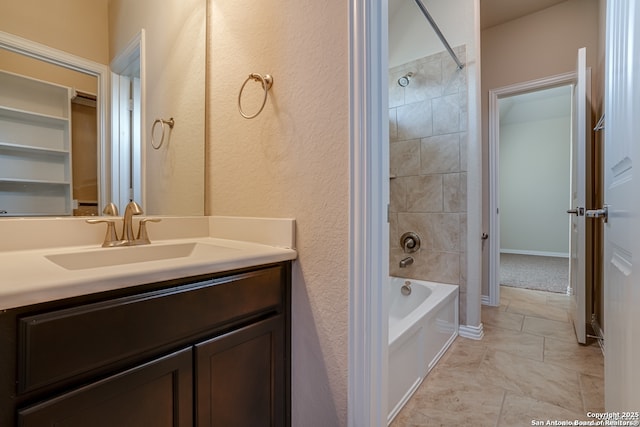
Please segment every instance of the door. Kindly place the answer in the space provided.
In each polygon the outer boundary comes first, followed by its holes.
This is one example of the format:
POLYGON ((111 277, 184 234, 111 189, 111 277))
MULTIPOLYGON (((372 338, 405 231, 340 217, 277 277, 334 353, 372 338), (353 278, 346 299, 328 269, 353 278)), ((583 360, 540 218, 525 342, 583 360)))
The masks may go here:
POLYGON ((268 319, 211 339, 196 346, 196 412, 197 426, 202 427, 226 426, 247 427, 282 427, 289 424, 287 420, 287 394, 285 382, 285 364, 284 319, 282 314, 268 319))
POLYGON ((607 411, 638 411, 640 407, 640 394, 637 389, 640 382, 640 370, 637 365, 640 358, 640 289, 639 278, 633 267, 633 260, 640 255, 640 200, 639 181, 635 174, 635 162, 640 160, 640 34, 640 10, 633 1, 607 1, 607 11, 605 113, 605 184, 604 199, 609 208, 609 218, 604 228, 605 241, 604 272, 605 301, 604 312, 605 346, 605 407, 607 411))
POLYGON ((85 386, 81 388, 24 409, 18 410, 18 425, 26 427, 54 426, 65 427, 114 427, 139 427, 144 426, 165 427, 189 427, 193 426, 192 373, 192 349, 187 348, 132 369, 85 386))
POLYGON ((590 82, 588 78, 586 66, 586 48, 580 48, 578 52, 576 71, 576 82, 573 95, 572 144, 571 191, 571 208, 568 212, 571 216, 570 239, 570 293, 572 294, 570 311, 578 343, 586 343, 586 330, 587 316, 585 279, 586 265, 586 248, 585 244, 586 234, 586 227, 584 214, 586 198, 586 148, 590 133, 588 129, 590 125, 588 118, 589 112, 588 108, 590 95, 590 82))

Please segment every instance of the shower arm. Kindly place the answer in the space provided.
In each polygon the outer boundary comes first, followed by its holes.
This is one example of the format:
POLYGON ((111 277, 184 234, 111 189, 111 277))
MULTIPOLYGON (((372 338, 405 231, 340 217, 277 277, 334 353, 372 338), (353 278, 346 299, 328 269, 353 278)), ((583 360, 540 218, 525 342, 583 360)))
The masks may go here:
POLYGON ((416 4, 420 9, 425 17, 429 22, 433 28, 436 34, 439 38, 452 58, 456 63, 459 70, 463 69, 465 67, 458 58, 446 39, 440 30, 438 26, 424 5, 421 0, 414 0, 416 4))

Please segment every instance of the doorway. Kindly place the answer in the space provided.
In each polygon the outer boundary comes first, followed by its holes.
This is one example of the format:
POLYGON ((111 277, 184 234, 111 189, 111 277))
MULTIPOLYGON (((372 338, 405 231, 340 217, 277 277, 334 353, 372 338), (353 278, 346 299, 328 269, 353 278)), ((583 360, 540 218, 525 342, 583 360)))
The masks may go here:
MULTIPOLYGON (((489 125, 490 165, 490 226, 493 234, 490 243, 490 272, 489 295, 483 297, 483 304, 499 306, 501 275, 501 253, 506 257, 523 256, 522 260, 541 264, 539 257, 546 257, 559 265, 553 277, 540 279, 539 286, 562 279, 565 273, 568 277, 569 261, 570 223, 565 211, 571 202, 570 182, 571 178, 571 95, 576 73, 568 73, 560 75, 514 85, 490 91, 489 125)), ((543 267, 535 270, 545 271, 543 267)))
POLYGON ((145 113, 142 101, 145 89, 145 63, 144 58, 145 50, 145 32, 143 28, 129 43, 125 49, 116 56, 111 65, 112 89, 112 133, 114 140, 112 147, 112 200, 120 211, 124 211, 126 204, 131 201, 138 201, 142 207, 146 209, 144 185, 143 157, 144 159, 144 130, 141 125, 144 121, 145 113))
POLYGON ((500 262, 499 285, 561 293, 567 293, 569 282, 569 264, 570 222, 565 212, 571 197, 571 103, 572 85, 565 85, 505 97, 498 99, 500 128, 499 141, 499 168, 500 262))

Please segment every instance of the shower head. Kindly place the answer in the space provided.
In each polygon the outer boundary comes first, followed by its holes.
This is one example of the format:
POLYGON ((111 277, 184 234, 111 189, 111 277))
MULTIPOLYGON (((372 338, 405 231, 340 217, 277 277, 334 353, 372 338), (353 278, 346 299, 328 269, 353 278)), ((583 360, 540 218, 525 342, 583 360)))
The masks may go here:
POLYGON ((408 72, 403 76, 398 79, 398 85, 402 87, 405 87, 409 85, 410 81, 410 79, 413 75, 413 73, 412 72, 408 72))

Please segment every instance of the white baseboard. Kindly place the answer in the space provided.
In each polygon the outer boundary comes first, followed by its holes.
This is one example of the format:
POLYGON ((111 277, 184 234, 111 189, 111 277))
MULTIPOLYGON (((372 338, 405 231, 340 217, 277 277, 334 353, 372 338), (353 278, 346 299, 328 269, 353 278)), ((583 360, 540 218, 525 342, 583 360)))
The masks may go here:
POLYGON ((509 254, 529 255, 538 256, 556 257, 567 258, 571 257, 569 253, 559 252, 535 251, 525 250, 509 249, 500 249, 500 253, 509 254))
POLYGON ((494 307, 496 307, 500 305, 499 301, 497 304, 493 302, 489 296, 487 295, 482 295, 481 298, 481 304, 484 305, 494 307))
POLYGON ((483 325, 481 322, 478 326, 460 325, 458 330, 461 337, 477 340, 481 340, 484 335, 483 329, 483 325))

